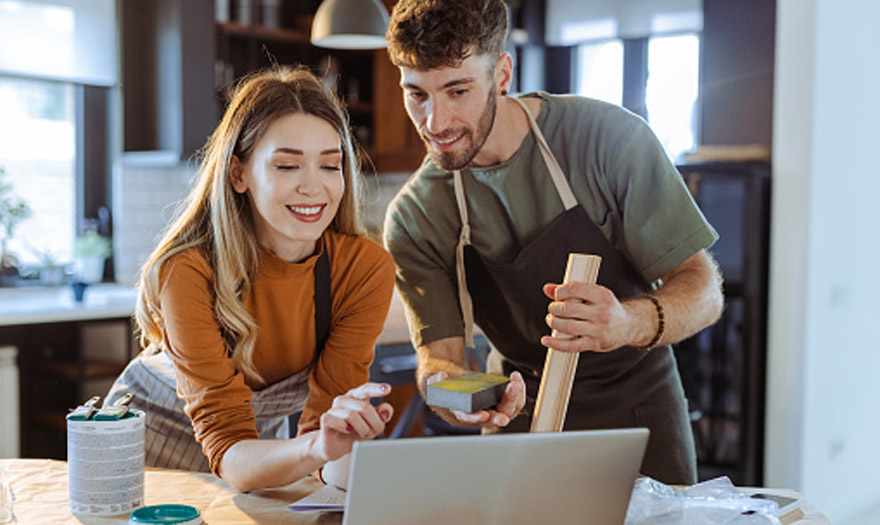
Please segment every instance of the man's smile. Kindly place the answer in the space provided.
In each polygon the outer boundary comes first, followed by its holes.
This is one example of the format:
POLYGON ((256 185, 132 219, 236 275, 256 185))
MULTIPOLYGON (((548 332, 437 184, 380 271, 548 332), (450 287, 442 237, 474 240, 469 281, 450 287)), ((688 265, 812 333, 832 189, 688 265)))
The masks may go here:
POLYGON ((443 150, 448 149, 454 144, 464 137, 467 134, 464 130, 453 134, 448 138, 442 138, 426 133, 423 134, 427 139, 439 149, 443 150))

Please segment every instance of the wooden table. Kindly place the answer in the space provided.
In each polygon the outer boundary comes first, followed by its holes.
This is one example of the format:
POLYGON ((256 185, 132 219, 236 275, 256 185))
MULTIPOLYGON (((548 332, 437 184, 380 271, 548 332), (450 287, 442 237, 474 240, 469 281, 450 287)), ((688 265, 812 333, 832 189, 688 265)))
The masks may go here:
MULTIPOLYGON (((206 524, 214 525, 229 524, 312 524, 316 523, 339 524, 342 520, 342 512, 296 512, 286 509, 290 503, 318 489, 322 485, 311 477, 281 488, 256 491, 246 494, 239 493, 211 474, 157 469, 147 469, 145 477, 145 505, 169 503, 187 504, 199 509, 206 524)), ((16 499, 14 508, 18 524, 127 524, 127 515, 107 517, 74 516, 68 508, 68 475, 66 462, 54 460, 19 459, 15 460, 2 460, 8 467, 12 485, 16 499)), ((800 508, 782 518, 782 524, 813 525, 830 525, 830 521, 797 492, 785 489, 760 489, 762 491, 801 498, 800 508)), ((759 489, 744 489, 753 492, 759 489)))
MULTIPOLYGON (((287 509, 287 505, 319 488, 321 483, 310 477, 282 488, 256 491, 246 494, 239 493, 211 474, 157 469, 147 469, 145 477, 145 505, 174 503, 190 505, 200 510, 205 523, 210 525, 233 524, 311 524, 318 523, 339 524, 342 520, 342 512, 295 512, 287 509)), ((20 459, 16 460, 2 460, 8 467, 15 499, 14 509, 18 524, 128 524, 128 515, 108 517, 74 516, 69 510, 67 462, 54 460, 20 459)))

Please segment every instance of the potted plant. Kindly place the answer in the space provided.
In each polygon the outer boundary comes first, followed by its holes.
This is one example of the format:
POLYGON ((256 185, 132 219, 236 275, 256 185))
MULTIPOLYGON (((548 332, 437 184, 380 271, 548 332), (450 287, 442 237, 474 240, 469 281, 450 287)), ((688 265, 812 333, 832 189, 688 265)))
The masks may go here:
POLYGON ((37 253, 40 263, 39 275, 41 284, 48 286, 56 286, 61 285, 64 281, 65 265, 59 261, 55 254, 47 250, 37 253))
POLYGON ((86 283, 100 282, 103 278, 105 259, 111 255, 112 251, 110 240, 95 231, 89 231, 77 237, 74 244, 74 280, 86 283))
POLYGON ((26 202, 13 193, 13 185, 5 180, 5 169, 0 166, 0 226, 3 236, 0 242, 0 284, 5 285, 14 284, 18 277, 17 258, 8 250, 8 242, 13 237, 16 226, 22 221, 31 216, 32 211, 26 202))

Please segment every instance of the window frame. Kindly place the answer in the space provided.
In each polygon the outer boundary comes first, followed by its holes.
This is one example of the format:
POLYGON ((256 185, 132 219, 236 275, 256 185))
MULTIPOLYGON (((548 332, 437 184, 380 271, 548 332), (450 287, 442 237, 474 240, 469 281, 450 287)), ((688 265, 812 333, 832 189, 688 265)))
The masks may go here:
MULTIPOLYGON (((578 73, 577 69, 578 51, 579 46, 592 44, 601 41, 617 40, 623 43, 623 101, 621 106, 647 120, 648 49, 651 38, 671 37, 681 35, 695 35, 698 41, 699 57, 703 57, 703 32, 690 30, 665 33, 660 33, 638 38, 613 38, 585 41, 571 46, 548 48, 549 53, 547 82, 550 92, 576 92, 578 73), (552 70, 557 72, 551 75, 552 70)), ((702 143, 700 114, 702 105, 698 103, 695 108, 694 123, 694 137, 697 144, 702 143)), ((702 94, 702 81, 703 71, 702 62, 698 66, 698 101, 702 94)))
MULTIPOLYGON (((74 120, 74 227, 75 235, 79 235, 92 225, 96 225, 100 234, 112 238, 112 180, 113 150, 112 143, 114 124, 111 111, 114 88, 5 72, 0 72, 0 77, 42 82, 70 84, 73 88, 74 120)), ((104 282, 114 282, 113 254, 105 262, 104 282)))
MULTIPOLYGON (((75 84, 76 112, 76 163, 75 206, 76 234, 81 235, 92 224, 96 225, 99 233, 112 239, 112 168, 113 160, 112 149, 113 125, 111 108, 112 88, 85 84, 75 84)), ((113 253, 105 261, 104 281, 115 281, 113 258, 113 253)))

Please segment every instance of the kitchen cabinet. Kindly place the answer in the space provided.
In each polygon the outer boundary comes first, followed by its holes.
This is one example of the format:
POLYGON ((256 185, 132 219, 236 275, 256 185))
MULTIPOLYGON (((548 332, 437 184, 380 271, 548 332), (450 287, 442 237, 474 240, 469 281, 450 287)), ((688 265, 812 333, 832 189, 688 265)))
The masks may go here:
MULTIPOLYGON (((312 46, 309 41, 312 19, 320 0, 281 4, 278 12, 271 16, 271 26, 266 25, 258 2, 251 3, 252 11, 243 16, 254 23, 244 24, 234 19, 243 15, 234 8, 228 14, 230 20, 217 23, 216 92, 221 103, 220 112, 235 81, 250 72, 274 64, 304 64, 333 87, 346 106, 355 137, 370 157, 372 164, 366 163, 365 169, 374 168, 378 171, 414 171, 420 164, 425 152, 421 140, 409 120, 403 106, 402 90, 399 85, 399 71, 390 63, 385 50, 363 51, 328 50, 312 46)), ((385 0, 386 7, 390 10, 395 0, 385 0)), ((225 20, 227 13, 217 18, 225 20)))
POLYGON ((766 353, 770 196, 770 165, 764 162, 702 162, 677 166, 692 194, 708 220, 718 231, 720 238, 710 250, 720 267, 724 280, 725 310, 717 323, 675 346, 676 356, 691 410, 696 443, 700 480, 727 474, 736 485, 762 486, 766 369, 766 353))
POLYGON ((419 167, 425 155, 425 149, 420 137, 409 119, 403 104, 403 94, 400 85, 400 70, 391 63, 385 50, 376 51, 373 61, 373 81, 375 96, 374 108, 376 124, 372 155, 378 171, 394 171, 413 172, 419 167))
POLYGON ((15 346, 18 350, 20 448, 22 457, 40 457, 66 459, 66 413, 93 395, 103 396, 136 351, 132 317, 135 301, 135 289, 107 284, 90 286, 82 303, 74 303, 69 287, 38 287, 3 290, 0 294, 0 346, 15 346))
POLYGON ((373 51, 356 51, 324 50, 311 45, 309 41, 311 15, 304 11, 281 20, 291 19, 290 27, 266 27, 258 25, 246 25, 236 22, 223 22, 216 25, 215 97, 218 115, 222 113, 237 81, 251 72, 277 64, 286 65, 304 65, 321 78, 333 89, 344 103, 348 112, 352 129, 357 140, 367 151, 371 151, 374 137, 374 108, 372 74, 373 51))
MULTIPOLYGON (((309 41, 311 22, 321 0, 305 0, 296 2, 234 1, 228 3, 228 8, 219 13, 214 0, 158 0, 144 3, 137 0, 121 0, 122 88, 124 131, 124 152, 163 151, 163 158, 186 161, 201 148, 219 121, 236 81, 251 72, 277 64, 306 66, 332 86, 346 105, 354 135, 372 160, 364 168, 380 171, 411 171, 419 166, 425 150, 403 110, 398 70, 391 65, 384 50, 370 51, 328 50, 312 46, 309 41)), ((390 9, 394 0, 385 0, 390 9)))
POLYGON ((122 372, 133 352, 134 344, 131 337, 133 329, 130 317, 123 318, 69 322, 60 322, 10 328, 0 326, 0 336, 6 341, 13 340, 20 351, 19 359, 21 403, 21 457, 38 457, 66 459, 66 413, 92 396, 104 396, 115 379, 122 372), (117 341, 116 346, 124 349, 118 355, 101 355, 104 349, 89 343, 95 333, 102 333, 97 338, 102 339, 111 334, 117 341))
POLYGON ((120 0, 121 86, 123 121, 123 152, 164 152, 163 156, 177 161, 186 160, 202 147, 218 122, 218 109, 213 96, 214 18, 214 0, 152 0, 148 3, 137 0, 120 0))

